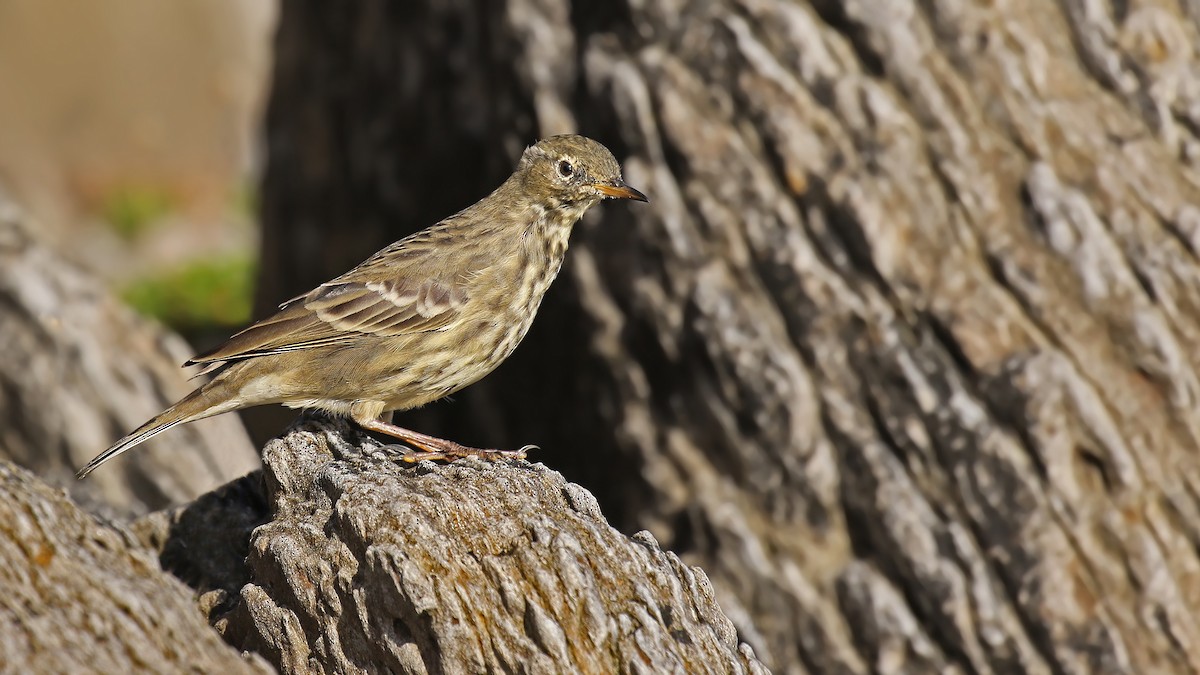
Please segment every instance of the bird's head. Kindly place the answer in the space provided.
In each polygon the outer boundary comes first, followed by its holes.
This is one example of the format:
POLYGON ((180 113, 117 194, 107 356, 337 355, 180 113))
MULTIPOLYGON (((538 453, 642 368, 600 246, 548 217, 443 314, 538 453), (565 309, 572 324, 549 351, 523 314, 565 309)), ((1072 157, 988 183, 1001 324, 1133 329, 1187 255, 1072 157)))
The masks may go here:
POLYGON ((624 183, 618 162, 604 145, 587 137, 576 135, 560 135, 544 139, 526 149, 518 167, 518 173, 523 175, 525 186, 550 208, 564 208, 578 211, 578 215, 605 198, 629 199, 647 202, 646 195, 624 183))

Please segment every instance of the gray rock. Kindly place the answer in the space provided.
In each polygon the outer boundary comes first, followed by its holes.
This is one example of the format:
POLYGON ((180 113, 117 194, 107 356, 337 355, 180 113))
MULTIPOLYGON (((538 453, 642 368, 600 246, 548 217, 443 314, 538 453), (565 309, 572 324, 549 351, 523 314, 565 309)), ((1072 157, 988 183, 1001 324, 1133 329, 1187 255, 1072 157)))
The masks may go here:
POLYGON ((139 524, 139 531, 156 535, 172 570, 194 581, 215 624, 233 645, 261 653, 284 673, 386 671, 406 673, 557 672, 737 673, 765 672, 716 603, 706 574, 662 550, 647 532, 629 538, 607 525, 592 495, 539 464, 460 461, 449 464, 408 464, 364 436, 353 446, 343 439, 358 434, 342 424, 310 419, 265 447, 263 479, 252 476, 169 516, 156 516, 139 524), (249 544, 245 563, 225 553, 249 544))
POLYGON ((162 571, 150 551, 144 549, 128 531, 99 522, 42 481, 5 460, 0 461, 0 663, 5 673, 159 673, 176 672, 267 673, 273 670, 258 656, 241 656, 204 623, 204 616, 195 606, 190 589, 162 571))

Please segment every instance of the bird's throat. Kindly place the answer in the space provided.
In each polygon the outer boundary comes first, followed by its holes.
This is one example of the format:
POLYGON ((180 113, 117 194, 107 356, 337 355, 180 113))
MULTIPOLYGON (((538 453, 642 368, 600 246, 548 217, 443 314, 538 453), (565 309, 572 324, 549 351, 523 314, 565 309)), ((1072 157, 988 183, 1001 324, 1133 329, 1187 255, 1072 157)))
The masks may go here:
POLYGON ((557 275, 565 257, 572 228, 579 217, 563 208, 549 210, 536 220, 533 226, 531 236, 527 237, 527 245, 533 250, 529 250, 530 263, 527 269, 532 276, 534 296, 539 300, 557 275))

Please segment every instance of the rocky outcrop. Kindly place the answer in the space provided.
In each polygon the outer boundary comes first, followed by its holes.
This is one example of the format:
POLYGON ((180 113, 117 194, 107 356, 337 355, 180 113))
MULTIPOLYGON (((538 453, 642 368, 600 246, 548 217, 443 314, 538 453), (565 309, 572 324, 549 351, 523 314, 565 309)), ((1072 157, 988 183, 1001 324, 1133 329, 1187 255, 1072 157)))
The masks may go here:
POLYGON ((213 622, 234 646, 260 653, 286 673, 324 672, 471 673, 477 672, 700 673, 766 672, 717 605, 705 573, 662 549, 647 532, 628 537, 608 526, 591 494, 540 464, 464 462, 408 464, 341 424, 309 420, 266 446, 264 475, 249 477, 168 516, 152 516, 137 528, 160 546, 166 566, 199 589, 213 622))
POLYGON ((102 523, 30 473, 0 459, 0 662, 7 673, 156 673, 179 672, 269 673, 273 670, 258 656, 241 656, 208 627, 194 603, 192 590, 161 570, 155 556, 124 528, 102 523))

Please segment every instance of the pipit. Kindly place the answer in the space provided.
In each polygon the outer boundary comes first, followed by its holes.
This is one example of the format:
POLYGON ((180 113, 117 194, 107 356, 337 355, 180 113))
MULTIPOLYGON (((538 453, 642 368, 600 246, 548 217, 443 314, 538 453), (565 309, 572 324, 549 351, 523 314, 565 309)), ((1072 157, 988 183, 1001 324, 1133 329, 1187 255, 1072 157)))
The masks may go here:
POLYGON ((514 173, 488 197, 435 225, 391 244, 348 272, 281 305, 277 313, 242 330, 216 349, 189 360, 185 365, 204 364, 212 379, 101 453, 78 472, 80 479, 108 460, 174 426, 239 409, 273 403, 347 417, 363 428, 397 438, 409 449, 401 456, 410 461, 477 456, 489 459, 524 458, 525 449, 507 451, 473 448, 399 427, 379 418, 386 412, 413 408, 449 395, 485 377, 512 353, 528 330, 547 289, 560 271, 573 225, 592 207, 607 197, 648 201, 642 193, 624 183, 618 162, 604 145, 583 136, 563 135, 544 139, 525 150, 514 173))

